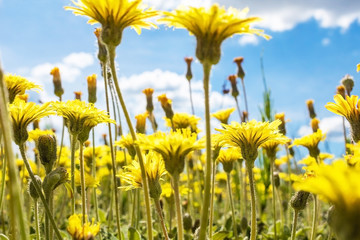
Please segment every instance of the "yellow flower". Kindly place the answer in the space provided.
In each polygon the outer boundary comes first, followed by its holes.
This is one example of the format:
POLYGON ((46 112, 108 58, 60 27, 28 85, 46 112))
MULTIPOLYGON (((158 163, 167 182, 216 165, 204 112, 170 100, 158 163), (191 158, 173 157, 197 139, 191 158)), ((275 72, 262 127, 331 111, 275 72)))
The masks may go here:
POLYGON ((310 156, 315 158, 315 160, 318 156, 320 152, 320 151, 318 148, 318 146, 319 142, 325 140, 326 136, 319 128, 317 131, 309 135, 303 137, 299 139, 295 139, 292 145, 288 146, 290 147, 297 146, 302 146, 306 147, 309 151, 310 156))
POLYGON ((289 162, 289 158, 285 155, 286 156, 283 156, 275 160, 274 165, 275 163, 275 166, 279 167, 281 165, 289 162))
POLYGON ((360 70, 360 63, 358 64, 357 65, 357 72, 359 72, 360 70))
POLYGON ((157 97, 159 102, 160 102, 163 109, 165 113, 167 119, 172 119, 174 115, 172 108, 172 100, 168 98, 167 98, 166 94, 162 94, 157 97))
POLYGON ((17 145, 21 145, 28 139, 28 135, 27 128, 30 123, 41 118, 54 114, 49 102, 42 105, 37 105, 32 102, 27 103, 21 100, 17 100, 9 105, 9 110, 12 121, 13 130, 14 136, 14 140, 17 145))
MULTIPOLYGON (((161 194, 162 190, 160 185, 160 181, 162 177, 166 174, 164 163, 160 156, 153 152, 149 152, 146 156, 144 163, 145 167, 146 174, 149 182, 150 196, 155 199, 159 198, 161 194)), ((127 191, 133 189, 142 187, 142 183, 141 170, 140 166, 138 162, 134 160, 130 165, 124 167, 124 172, 119 175, 122 179, 126 185, 122 187, 127 191)))
POLYGON ((35 129, 33 130, 32 130, 28 132, 29 136, 29 141, 34 141, 36 143, 39 137, 43 135, 55 135, 55 133, 51 130, 45 130, 35 129))
POLYGON ((230 8, 226 11, 224 7, 219 7, 216 3, 209 8, 199 7, 201 8, 191 7, 179 9, 172 12, 164 12, 165 16, 160 21, 165 22, 170 26, 187 29, 191 34, 195 35, 197 42, 196 56, 200 61, 202 63, 207 62, 211 64, 217 64, 220 59, 221 49, 220 51, 221 42, 235 34, 254 34, 269 38, 269 36, 265 35, 262 30, 254 29, 250 29, 250 24, 261 19, 254 17, 245 18, 248 11, 247 7, 241 11, 234 8, 230 8))
POLYGON ((276 154, 278 146, 282 144, 286 144, 290 142, 291 140, 287 137, 283 135, 282 135, 277 139, 268 141, 263 144, 262 147, 265 151, 267 155, 270 159, 272 161, 274 161, 276 157, 276 154))
POLYGON ((192 132, 198 132, 197 125, 200 119, 199 117, 185 113, 176 113, 173 115, 172 122, 170 118, 165 118, 166 122, 166 126, 175 128, 176 129, 183 129, 190 128, 192 132), (173 123, 173 127, 172 125, 173 123))
POLYGON ((136 130, 138 133, 145 134, 146 130, 146 120, 149 115, 149 113, 148 112, 144 112, 146 113, 136 115, 135 117, 136 121, 136 130))
POLYGON ((336 232, 339 239, 360 239, 359 225, 357 219, 360 219, 360 184, 359 186, 360 172, 358 168, 350 167, 343 161, 336 161, 331 165, 321 164, 316 171, 316 177, 311 177, 294 184, 294 189, 310 192, 319 196, 323 200, 332 203, 335 207, 335 211, 331 217, 331 221, 330 224, 336 232))
POLYGON ((100 23, 102 26, 101 37, 103 42, 108 45, 115 46, 119 45, 121 41, 122 33, 125 28, 130 27, 140 34, 142 28, 148 29, 152 27, 157 28, 155 24, 148 21, 146 19, 158 15, 157 11, 150 8, 146 10, 141 0, 77 0, 76 2, 72 1, 75 7, 69 6, 65 7, 66 10, 72 10, 75 15, 82 15, 87 16, 91 19, 87 22, 90 24, 100 23))
MULTIPOLYGON (((136 152, 134 142, 132 137, 131 134, 126 134, 128 135, 122 135, 120 140, 115 142, 115 146, 120 146, 122 148, 126 148, 128 152, 132 158, 133 159, 135 158, 136 152)), ((139 138, 141 135, 142 134, 137 134, 137 138, 139 138)))
POLYGON ((41 89, 41 87, 27 80, 26 78, 19 76, 11 74, 8 74, 4 76, 5 83, 8 90, 9 98, 9 102, 12 103, 17 95, 22 95, 24 94, 26 90, 35 89, 41 89))
POLYGON ((185 158, 187 154, 195 150, 203 148, 202 144, 196 141, 197 136, 188 129, 180 130, 172 131, 167 134, 160 132, 154 134, 146 137, 139 138, 139 144, 146 150, 152 150, 160 154, 163 158, 165 163, 165 167, 168 172, 172 175, 176 174, 179 175, 183 171, 185 162, 185 158))
POLYGON ((110 119, 109 115, 104 111, 98 109, 92 104, 87 104, 86 102, 82 101, 76 99, 71 101, 63 102, 54 102, 53 105, 59 116, 63 116, 65 120, 65 123, 69 131, 73 135, 77 135, 78 139, 82 142, 84 142, 88 139, 90 130, 98 124, 101 123, 116 123, 114 120, 110 119))
POLYGON ((309 166, 316 164, 315 165, 317 164, 316 159, 310 156, 308 156, 304 158, 297 163, 299 164, 303 164, 309 166))
POLYGON ((326 108, 330 111, 341 116, 343 116, 349 121, 351 128, 352 136, 354 141, 357 142, 360 140, 360 113, 358 96, 354 95, 348 96, 347 95, 345 100, 340 94, 336 94, 334 98, 335 103, 330 102, 325 105, 326 108))
POLYGON ((92 223, 88 222, 86 222, 83 226, 81 220, 83 215, 79 214, 74 214, 69 217, 69 223, 67 229, 68 233, 72 236, 74 240, 88 240, 95 239, 95 237, 98 233, 100 229, 100 225, 98 224, 94 224, 94 220, 93 219, 92 223))
POLYGON ((257 122, 256 120, 252 120, 249 122, 241 123, 233 122, 229 125, 223 124, 224 129, 215 129, 223 134, 224 141, 231 146, 240 148, 242 156, 243 156, 249 166, 253 166, 255 160, 258 154, 258 148, 262 146, 265 143, 272 140, 277 140, 280 142, 284 140, 283 135, 279 133, 278 127, 281 123, 281 120, 276 120, 270 123, 268 122, 257 122))
POLYGON ((235 108, 230 108, 226 109, 220 110, 210 115, 213 117, 214 117, 222 123, 224 124, 228 124, 228 120, 230 116, 235 110, 235 108))
MULTIPOLYGON (((88 173, 85 173, 85 186, 89 188, 97 188, 99 185, 99 181, 93 177, 88 173)), ((75 180, 75 185, 77 186, 81 186, 81 179, 80 172, 76 170, 74 178, 75 180)))
POLYGON ((219 156, 217 157, 217 161, 222 163, 225 172, 230 173, 233 168, 233 163, 242 158, 241 152, 240 152, 239 148, 228 148, 224 150, 220 150, 219 156))

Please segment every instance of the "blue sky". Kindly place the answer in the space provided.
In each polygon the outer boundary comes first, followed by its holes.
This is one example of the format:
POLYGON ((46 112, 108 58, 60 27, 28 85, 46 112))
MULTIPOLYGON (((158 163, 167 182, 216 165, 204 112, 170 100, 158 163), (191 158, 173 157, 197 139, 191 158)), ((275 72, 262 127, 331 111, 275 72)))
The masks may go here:
MULTIPOLYGON (((305 103, 306 99, 314 99, 316 111, 322 123, 321 127, 328 132, 332 152, 338 155, 342 150, 337 146, 341 137, 340 120, 322 106, 331 101, 340 79, 346 74, 354 75, 355 83, 353 94, 360 94, 357 82, 359 75, 356 71, 356 64, 360 62, 360 3, 354 0, 340 1, 330 0, 308 1, 283 1, 279 0, 263 1, 250 1, 220 0, 219 4, 239 8, 250 7, 249 15, 255 15, 265 19, 256 28, 262 28, 273 38, 269 41, 258 38, 235 36, 225 41, 222 46, 222 57, 220 63, 214 67, 211 78, 212 90, 212 111, 234 106, 233 98, 221 96, 222 85, 227 76, 236 72, 236 66, 232 61, 234 57, 241 56, 245 58, 243 66, 246 72, 245 82, 248 93, 250 109, 250 117, 259 119, 258 109, 262 101, 263 87, 260 69, 260 56, 263 51, 267 83, 272 92, 273 103, 277 112, 285 112, 290 121, 288 127, 290 134, 297 137, 310 131, 307 127, 309 120, 305 103)), ((45 0, 24 1, 20 0, 0 0, 0 60, 5 71, 22 75, 43 85, 45 91, 40 95, 41 100, 57 100, 53 96, 52 77, 48 74, 53 66, 60 66, 65 90, 65 99, 72 99, 74 90, 82 90, 86 100, 86 76, 95 73, 100 73, 96 58, 97 47, 93 31, 95 26, 87 25, 85 17, 74 16, 70 11, 65 11, 63 7, 72 3, 68 0, 51 1, 45 0)), ((155 88, 155 96, 166 92, 174 101, 174 111, 191 113, 188 101, 187 81, 184 77, 185 69, 184 56, 194 56, 196 40, 184 30, 174 30, 161 26, 155 30, 144 30, 140 36, 130 29, 125 30, 122 42, 117 51, 118 72, 121 79, 121 85, 132 115, 139 114, 145 110, 145 98, 141 92, 143 88, 151 87, 155 88)), ((197 116, 203 117, 202 88, 202 67, 196 60, 193 65, 193 85, 197 116)), ((147 0, 148 4, 158 9, 172 9, 181 4, 209 5, 214 1, 186 0, 147 0)), ((102 81, 99 78, 99 107, 104 108, 102 81)), ((162 125, 163 112, 156 103, 156 116, 162 125)), ((40 97, 31 93, 32 100, 36 101, 40 97)), ((238 120, 236 112, 231 119, 238 120)), ((240 98, 241 108, 244 109, 242 98, 240 98)), ((213 121, 213 127, 219 126, 213 121)))

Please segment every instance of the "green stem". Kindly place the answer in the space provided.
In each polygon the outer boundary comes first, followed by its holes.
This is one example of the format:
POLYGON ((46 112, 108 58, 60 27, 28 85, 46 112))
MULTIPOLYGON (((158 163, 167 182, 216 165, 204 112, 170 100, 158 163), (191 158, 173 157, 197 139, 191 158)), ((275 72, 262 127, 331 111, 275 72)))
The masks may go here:
POLYGON ((256 204, 255 185, 253 173, 253 163, 249 164, 250 163, 246 162, 246 166, 248 174, 249 180, 250 189, 251 197, 251 229, 250 240, 255 240, 256 238, 256 229, 257 225, 256 220, 256 204))
MULTIPOLYGON (((249 114, 248 105, 246 91, 245 84, 243 79, 241 79, 242 86, 243 90, 244 98, 245 105, 245 109, 247 113, 247 114, 249 114)), ((250 115, 248 115, 246 115, 248 116, 250 115)), ((248 121, 248 117, 247 118, 248 121)))
POLYGON ((40 229, 39 225, 38 210, 38 203, 37 199, 34 199, 34 212, 35 222, 35 226, 36 240, 40 240, 40 229))
MULTIPOLYGON (((118 198, 118 189, 116 175, 116 166, 115 155, 114 150, 112 133, 111 129, 111 125, 109 122, 108 124, 109 140, 112 164, 112 174, 114 186, 115 204, 116 219, 118 236, 120 240, 121 240, 121 232, 119 207, 118 198)), ((103 63, 103 73, 105 89, 106 102, 107 112, 111 113, 110 112, 110 107, 109 102, 108 89, 107 68, 105 63, 103 63)), ((113 78, 115 78, 114 76, 113 74, 113 78)))
POLYGON ((317 228, 318 209, 318 200, 316 195, 313 195, 314 200, 313 217, 312 224, 312 228, 310 240, 314 240, 316 238, 317 228))
POLYGON ((216 163, 213 167, 212 179, 211 190, 210 208, 210 212, 209 227, 209 239, 212 239, 213 230, 213 226, 214 210, 214 206, 215 188, 215 183, 216 167, 216 163))
POLYGON ((189 82, 189 89, 190 101, 191 105, 192 115, 195 115, 194 107, 193 102, 192 96, 191 81, 187 81, 189 82))
POLYGON ((73 193, 73 195, 71 201, 71 212, 73 216, 75 213, 75 205, 76 199, 75 201, 76 196, 75 183, 75 152, 77 139, 77 135, 74 134, 70 136, 71 138, 71 186, 73 193))
POLYGON ((11 233, 14 239, 19 235, 17 231, 20 230, 20 239, 25 240, 29 240, 28 230, 25 223, 26 222, 24 213, 23 200, 20 187, 20 179, 18 174, 18 170, 14 156, 12 146, 12 129, 9 118, 9 114, 7 108, 8 100, 8 96, 7 89, 5 85, 5 81, 3 79, 3 73, 0 66, 0 129, 0 135, 3 135, 3 141, 5 152, 5 156, 7 164, 9 181, 8 185, 11 202, 13 204, 9 204, 10 218, 10 225, 11 233))
POLYGON ((131 222, 131 226, 135 228, 136 228, 136 208, 137 202, 136 198, 137 198, 136 190, 134 189, 131 191, 132 195, 132 205, 131 222))
MULTIPOLYGON (((145 199, 146 215, 148 239, 153 239, 152 232, 152 223, 151 210, 149 192, 148 181, 146 175, 143 157, 140 147, 137 144, 135 147, 139 162, 143 184, 144 198, 145 199)), ((110 61, 110 66, 117 94, 122 108, 125 116, 126 121, 128 125, 130 133, 134 142, 136 142, 137 138, 126 107, 118 82, 115 65, 115 46, 108 46, 109 57, 110 61)))
POLYGON ((276 219, 276 204, 275 199, 276 201, 275 188, 274 171, 274 163, 275 159, 270 159, 270 172, 271 176, 272 194, 272 201, 273 213, 273 217, 274 235, 274 240, 278 239, 277 238, 276 219))
POLYGON ((345 149, 344 153, 347 154, 347 150, 346 146, 347 142, 346 133, 345 121, 345 117, 342 117, 342 125, 343 129, 344 143, 345 149))
MULTIPOLYGON (((206 133, 206 160, 205 177, 204 196, 208 196, 210 195, 211 183, 212 166, 211 149, 211 136, 210 117, 209 88, 210 80, 211 64, 207 63, 203 63, 204 79, 205 107, 205 111, 206 133)), ((201 212, 201 214, 199 240, 206 240, 206 231, 208 224, 209 210, 210 202, 210 198, 204 197, 201 212)))
MULTIPOLYGON (((61 139, 59 152, 57 165, 59 166, 60 161, 61 157, 62 150, 64 137, 65 121, 64 117, 63 119, 63 123, 62 130, 61 139)), ((60 95, 60 102, 62 101, 62 97, 60 95)))
POLYGON ((161 225, 165 240, 169 240, 169 238, 166 228, 163 215, 160 204, 160 200, 158 199, 154 199, 156 210, 159 216, 161 225))
MULTIPOLYGON (((247 209, 248 205, 248 200, 247 183, 247 171, 244 171, 243 182, 243 186, 242 184, 243 190, 243 211, 244 213, 243 218, 244 216, 247 220, 248 218, 248 213, 247 209)), ((240 164, 240 167, 242 173, 242 164, 240 164)), ((245 164, 246 166, 246 163, 245 164)))
POLYGON ((180 197, 179 186, 179 174, 178 176, 177 174, 172 177, 173 183, 174 195, 176 208, 177 226, 177 238, 178 240, 182 240, 184 239, 183 230, 183 224, 182 209, 180 197))
POLYGON ((51 224, 55 231, 55 233, 59 240, 62 240, 62 238, 52 214, 50 208, 40 187, 37 182, 27 158, 25 152, 24 144, 20 144, 19 147, 20 152, 24 162, 26 168, 32 181, 35 188, 42 202, 46 213, 49 219, 51 224))
POLYGON ((291 240, 295 240, 296 234, 296 228, 298 217, 299 210, 298 212, 298 210, 294 210, 294 214, 293 219, 292 227, 291 240))
POLYGON ((0 209, 2 209, 3 198, 5 193, 5 185, 6 179, 5 181, 6 173, 6 158, 4 156, 4 149, 2 145, 1 147, 2 169, 2 174, 0 192, 0 209))
POLYGON ((239 120, 241 123, 242 119, 242 115, 241 110, 239 105, 238 100, 235 96, 234 99, 236 103, 237 110, 239 115, 239 120))
MULTIPOLYGON (((92 163, 92 175, 95 180, 96 178, 96 167, 95 150, 95 133, 93 128, 92 133, 92 140, 93 146, 92 163)), ((96 188, 93 188, 93 198, 95 209, 95 216, 96 222, 99 222, 99 213, 97 197, 96 188)))
POLYGON ((236 240, 240 239, 238 237, 237 229, 236 218, 235 214, 234 203, 232 195, 231 180, 230 172, 229 174, 227 171, 227 186, 229 198, 232 214, 233 228, 235 239, 236 240))
POLYGON ((83 144, 82 142, 78 142, 80 143, 80 150, 79 154, 80 166, 81 188, 82 206, 82 222, 84 225, 87 221, 87 217, 86 219, 87 214, 86 207, 86 194, 85 187, 86 189, 85 178, 84 162, 83 155, 83 144))

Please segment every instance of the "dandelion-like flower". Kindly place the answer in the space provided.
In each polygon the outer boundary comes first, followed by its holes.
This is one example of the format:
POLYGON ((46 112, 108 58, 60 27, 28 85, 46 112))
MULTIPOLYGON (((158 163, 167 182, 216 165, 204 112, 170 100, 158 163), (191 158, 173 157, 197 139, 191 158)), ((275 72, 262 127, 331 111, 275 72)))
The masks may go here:
POLYGON ((334 98, 335 103, 330 102, 325 105, 326 108, 330 111, 334 113, 344 117, 349 121, 351 128, 352 137, 355 142, 358 142, 360 139, 360 116, 359 101, 358 96, 354 95, 350 96, 346 96, 346 100, 340 94, 336 94, 334 98))
POLYGON ((229 125, 223 124, 224 129, 215 129, 224 134, 223 135, 224 141, 231 146, 235 147, 239 147, 244 158, 246 162, 252 166, 258 154, 258 148, 262 146, 265 143, 272 140, 275 141, 284 142, 283 135, 279 133, 278 127, 281 123, 281 120, 276 120, 270 123, 268 122, 257 122, 256 120, 252 120, 245 123, 241 123, 233 122, 229 125))
POLYGON ((196 55, 201 63, 207 62, 211 64, 217 64, 220 59, 221 49, 220 51, 221 44, 224 40, 236 34, 254 34, 262 36, 268 39, 270 36, 265 35, 262 30, 249 28, 251 23, 261 20, 257 17, 245 17, 248 11, 248 7, 240 11, 234 8, 229 8, 228 10, 215 4, 209 8, 199 7, 201 8, 191 7, 179 9, 172 12, 165 12, 165 17, 160 20, 166 23, 170 26, 187 29, 191 34, 195 35, 197 40, 196 55))
POLYGON ((98 124, 101 123, 116 123, 109 116, 105 111, 97 109, 93 104, 87 104, 86 102, 82 101, 76 99, 71 101, 63 102, 54 102, 53 106, 59 116, 63 116, 65 120, 65 123, 68 128, 69 132, 73 135, 77 135, 79 140, 84 143, 88 138, 90 130, 98 124))
POLYGON ((50 115, 54 114, 54 112, 50 106, 50 103, 46 103, 42 105, 38 105, 33 102, 29 102, 27 103, 21 100, 17 100, 9 105, 9 110, 12 121, 13 130, 15 143, 20 146, 22 144, 28 139, 28 135, 27 128, 30 123, 34 121, 50 115))
POLYGON ((146 130, 146 119, 148 118, 149 114, 148 112, 144 112, 146 113, 139 114, 135 116, 136 122, 136 129, 137 133, 145 134, 146 130))
POLYGON ((139 34, 141 34, 141 29, 144 28, 148 29, 152 27, 156 28, 157 26, 153 23, 147 20, 148 18, 156 16, 158 12, 150 8, 146 9, 141 0, 78 0, 76 1, 72 1, 75 6, 68 6, 64 8, 67 10, 72 10, 75 15, 84 15, 91 19, 87 22, 90 24, 100 23, 102 26, 101 37, 103 42, 108 45, 115 46, 120 45, 123 30, 128 27, 132 28, 139 34))
POLYGON ((173 116, 172 120, 168 118, 165 118, 166 122, 166 126, 171 127, 172 127, 175 129, 183 129, 190 128, 192 132, 198 132, 198 130, 197 125, 200 119, 199 117, 185 113, 175 113, 173 116))
POLYGON ((321 141, 325 140, 326 136, 319 128, 317 131, 309 135, 303 137, 299 139, 295 139, 293 143, 290 147, 295 146, 302 146, 307 148, 311 157, 317 159, 318 156, 320 152, 318 145, 320 142, 321 141))
POLYGON ((220 151, 218 158, 217 156, 217 161, 221 163, 222 163, 225 172, 230 173, 233 168, 233 163, 242 158, 241 152, 240 152, 239 148, 227 148, 229 149, 221 150, 220 151))
POLYGON ((9 98, 9 102, 12 103, 17 95, 22 95, 24 94, 26 90, 37 89, 41 90, 40 89, 42 88, 38 85, 37 85, 23 77, 16 75, 12 74, 8 74, 4 76, 5 83, 8 90, 9 98))
POLYGON ((291 140, 285 136, 283 135, 277 139, 268 141, 263 144, 262 147, 265 150, 267 155, 270 159, 270 160, 274 161, 276 157, 276 154, 278 146, 282 144, 286 144, 290 142, 291 140))
POLYGON ((318 195, 320 199, 324 200, 335 205, 335 210, 332 216, 330 225, 337 234, 340 239, 360 239, 360 227, 358 219, 360 218, 360 187, 359 182, 360 176, 360 172, 358 168, 350 167, 343 161, 337 161, 330 165, 321 164, 316 170, 316 177, 310 177, 294 184, 294 188, 312 193, 318 195))
POLYGON ((195 150, 200 149, 203 147, 201 143, 196 141, 196 134, 191 132, 188 128, 183 130, 178 130, 169 132, 171 133, 166 134, 162 132, 158 132, 152 135, 146 137, 142 137, 139 139, 139 143, 144 149, 151 150, 158 153, 163 157, 165 164, 165 169, 172 175, 178 175, 183 171, 185 162, 185 158, 187 154, 195 150))
POLYGON ((69 222, 67 229, 68 233, 72 236, 74 240, 88 240, 95 239, 95 237, 98 233, 100 230, 100 225, 98 224, 94 224, 94 220, 91 222, 93 223, 87 222, 83 225, 81 221, 83 215, 79 214, 75 214, 71 216, 70 215, 69 222))
MULTIPOLYGON (((133 139, 131 135, 129 134, 125 135, 122 135, 120 140, 115 142, 115 146, 120 146, 122 148, 126 148, 130 156, 134 159, 136 154, 136 151, 133 139)), ((137 134, 138 137, 142 135, 141 134, 137 134)))
POLYGON ((214 117, 222 123, 224 124, 228 124, 228 120, 230 116, 235 110, 235 108, 230 108, 226 109, 220 110, 210 115, 213 117, 214 117))

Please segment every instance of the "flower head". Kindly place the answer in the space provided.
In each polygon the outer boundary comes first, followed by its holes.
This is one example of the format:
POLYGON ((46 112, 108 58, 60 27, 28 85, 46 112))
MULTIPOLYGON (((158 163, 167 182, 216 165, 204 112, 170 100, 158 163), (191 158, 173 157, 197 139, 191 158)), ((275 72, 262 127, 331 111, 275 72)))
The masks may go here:
POLYGON ((281 123, 281 120, 276 120, 270 123, 268 122, 257 122, 255 119, 245 123, 232 122, 231 125, 221 124, 225 129, 215 129, 223 134, 224 141, 231 146, 235 147, 239 147, 243 156, 248 165, 252 166, 257 156, 257 152, 259 147, 260 147, 265 143, 272 140, 279 140, 283 139, 283 135, 278 132, 278 127, 281 123))
POLYGON ((49 115, 55 114, 51 107, 49 102, 42 105, 37 105, 31 101, 27 103, 21 100, 17 100, 9 105, 9 110, 12 121, 13 130, 14 136, 14 140, 17 145, 23 144, 28 138, 27 128, 30 123, 34 121, 49 115))
POLYGON ((172 127, 175 129, 184 129, 188 128, 191 129, 192 132, 197 132, 198 130, 197 125, 200 119, 199 117, 185 113, 175 113, 173 116, 172 120, 168 118, 165 118, 166 122, 166 124, 168 127, 172 127))
POLYGON ((220 59, 220 51, 221 43, 226 39, 236 34, 254 34, 269 38, 269 36, 265 35, 262 30, 254 29, 250 29, 250 24, 260 20, 258 17, 245 17, 248 11, 247 7, 241 11, 234 8, 229 8, 228 10, 215 4, 209 8, 199 7, 200 8, 192 7, 179 9, 172 12, 164 12, 165 17, 160 20, 166 23, 170 26, 187 29, 191 34, 195 35, 197 42, 196 55, 201 63, 207 62, 211 64, 217 64, 220 59))
POLYGON ((57 97, 58 95, 59 99, 64 93, 64 89, 62 87, 60 72, 59 68, 58 67, 54 67, 50 72, 50 75, 54 76, 53 77, 54 92, 57 97))
POLYGON ((139 138, 139 143, 143 149, 152 150, 160 154, 163 158, 165 163, 165 167, 168 172, 172 175, 179 174, 183 171, 185 162, 185 158, 187 154, 195 150, 203 148, 202 144, 196 141, 196 134, 191 132, 189 129, 185 129, 181 130, 172 131, 167 134, 160 132, 154 134, 146 137, 139 138))
POLYGON ((228 173, 230 173, 233 168, 233 163, 242 158, 241 152, 240 152, 239 148, 228 148, 224 150, 220 150, 219 156, 217 157, 217 161, 222 163, 224 168, 224 171, 228 173))
POLYGON ((95 108, 93 104, 88 104, 83 101, 77 100, 71 100, 73 101, 61 102, 54 102, 53 105, 56 111, 59 116, 63 116, 65 120, 65 123, 70 133, 74 135, 78 135, 78 139, 82 142, 85 142, 88 138, 90 130, 98 124, 101 123, 115 123, 115 121, 111 119, 108 114, 104 111, 95 108))
POLYGON ((318 148, 318 146, 319 142, 325 140, 326 136, 319 128, 317 131, 309 135, 303 137, 299 139, 295 139, 293 143, 290 147, 295 146, 301 146, 306 147, 309 151, 310 156, 315 158, 316 160, 320 152, 318 148))
POLYGON ((228 120, 230 116, 235 110, 235 108, 230 108, 226 109, 220 110, 210 115, 213 117, 214 117, 222 123, 224 124, 228 124, 228 120))
POLYGON ((263 144, 262 147, 265 151, 267 155, 270 159, 270 160, 274 161, 276 157, 276 154, 278 146, 282 144, 286 144, 290 142, 291 140, 287 137, 283 135, 282 135, 277 138, 278 139, 270 140, 268 141, 263 144))
POLYGON ((36 89, 40 89, 42 88, 38 85, 37 85, 23 77, 16 75, 10 74, 8 74, 4 76, 5 83, 8 90, 9 96, 9 102, 12 103, 17 95, 21 95, 25 93, 26 90, 36 89))
MULTIPOLYGON (((132 158, 133 159, 135 158, 136 152, 134 142, 132 137, 131 134, 126 134, 128 135, 122 135, 120 140, 115 142, 115 146, 120 146, 122 148, 126 148, 128 152, 132 158)), ((142 135, 138 134, 136 135, 139 137, 142 135)))
POLYGON ((148 21, 146 19, 158 15, 157 11, 150 8, 146 10, 141 0, 79 0, 75 1, 73 0, 74 7, 70 6, 65 7, 66 10, 72 10, 75 15, 84 15, 91 19, 87 22, 90 24, 100 23, 102 26, 101 37, 103 42, 108 45, 115 46, 120 45, 123 30, 128 27, 133 28, 139 35, 142 28, 146 28, 157 27, 155 24, 148 21))
POLYGON ((330 102, 325 105, 326 108, 330 111, 341 116, 344 116, 349 122, 351 127, 352 135, 354 141, 357 142, 360 140, 360 107, 359 109, 360 104, 358 98, 359 97, 355 95, 349 96, 351 97, 347 96, 345 100, 340 94, 336 94, 334 98, 335 103, 330 102))
POLYGON ((100 230, 100 225, 98 224, 94 224, 94 219, 91 224, 89 221, 84 224, 81 223, 82 215, 80 214, 75 214, 70 216, 68 225, 67 230, 74 240, 93 240, 100 230))
POLYGON ((148 118, 149 114, 148 112, 144 112, 146 113, 139 114, 135 116, 136 122, 136 129, 138 133, 140 133, 145 134, 146 130, 146 119, 148 118))

